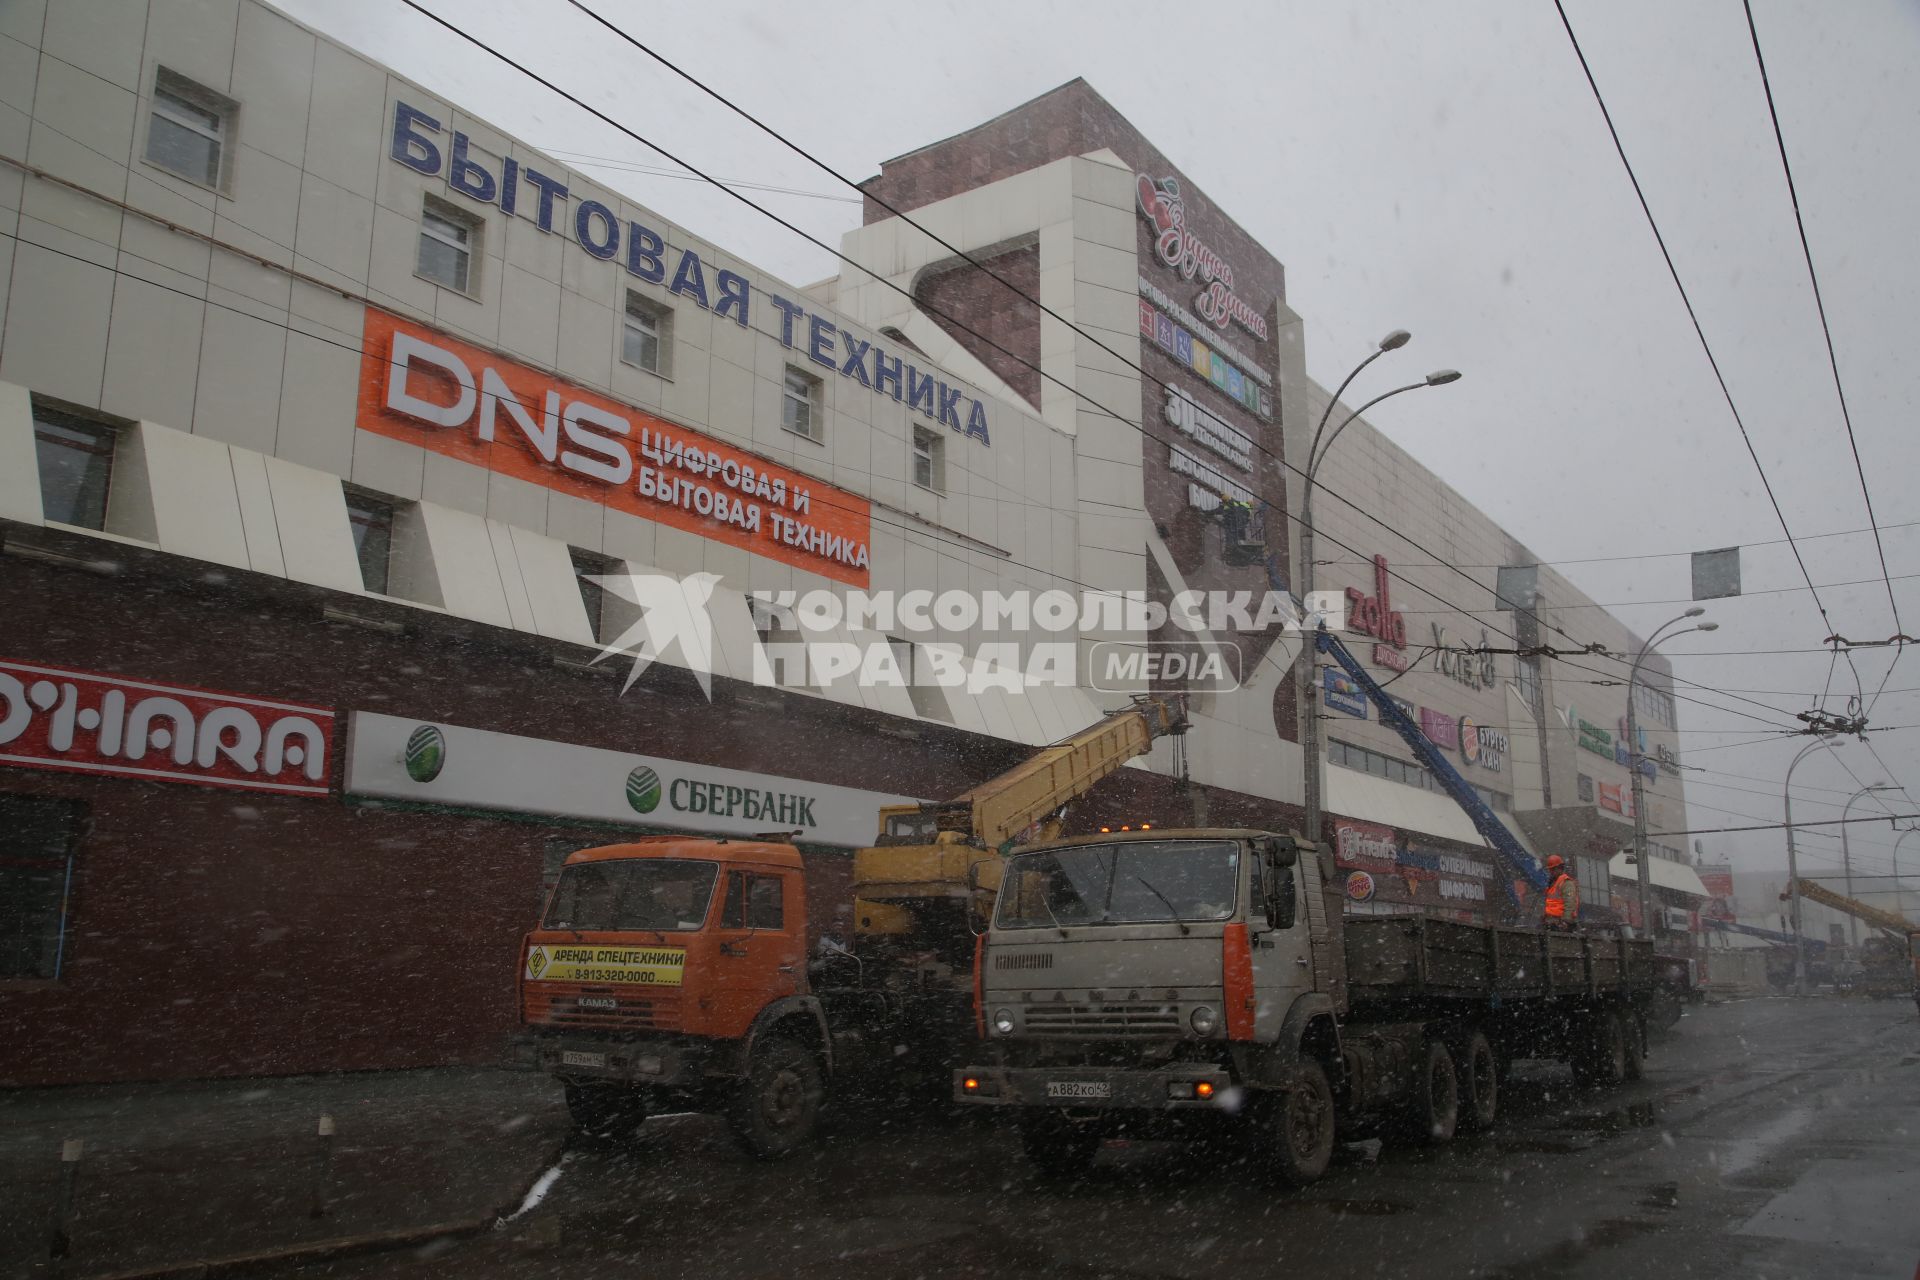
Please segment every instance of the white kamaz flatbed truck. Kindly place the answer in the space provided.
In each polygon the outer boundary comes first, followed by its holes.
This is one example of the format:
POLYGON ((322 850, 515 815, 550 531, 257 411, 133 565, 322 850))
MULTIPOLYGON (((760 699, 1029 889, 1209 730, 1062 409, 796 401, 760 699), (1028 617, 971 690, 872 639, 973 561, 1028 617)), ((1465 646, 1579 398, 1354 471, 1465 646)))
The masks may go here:
POLYGON ((976 959, 977 1057, 953 1076, 956 1100, 1014 1112, 1029 1159, 1046 1172, 1067 1176, 1088 1166, 1107 1137, 1200 1137, 1234 1130, 1287 1181, 1304 1184, 1324 1173, 1340 1130, 1385 1126, 1427 1143, 1494 1123, 1506 1067, 1517 1058, 1563 1058, 1584 1083, 1603 1085, 1638 1076, 1645 1051, 1645 1005, 1654 985, 1651 942, 1610 935, 1472 925, 1415 916, 1344 917, 1340 879, 1329 853, 1297 837, 1243 829, 1154 830, 1051 841, 1010 856, 976 959))

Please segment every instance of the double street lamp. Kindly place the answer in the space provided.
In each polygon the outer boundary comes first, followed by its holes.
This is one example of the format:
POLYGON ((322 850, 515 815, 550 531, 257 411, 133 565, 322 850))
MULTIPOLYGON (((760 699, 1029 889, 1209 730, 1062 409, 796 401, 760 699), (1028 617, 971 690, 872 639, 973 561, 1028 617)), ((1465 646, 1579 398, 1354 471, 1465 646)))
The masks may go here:
POLYGON ((1807 755, 1824 747, 1830 747, 1830 735, 1822 734, 1800 751, 1789 765, 1783 790, 1783 800, 1789 879, 1789 919, 1794 942, 1794 994, 1804 996, 1807 992, 1807 974, 1796 849, 1791 807, 1791 780, 1794 770, 1807 755))
MULTIPOLYGON (((1303 471, 1304 483, 1300 522, 1300 569, 1296 594, 1303 607, 1315 588, 1313 501, 1317 469, 1338 436, 1361 414, 1390 397, 1426 387, 1445 385, 1462 377, 1457 370, 1437 370, 1418 382, 1397 387, 1372 398, 1350 413, 1329 435, 1326 426, 1344 391, 1367 366, 1384 354, 1405 346, 1412 336, 1405 330, 1395 330, 1386 335, 1372 352, 1352 370, 1333 393, 1310 442, 1303 471)), ((1314 634, 1302 633, 1302 650, 1295 668, 1296 704, 1300 718, 1303 765, 1305 824, 1309 840, 1320 841, 1323 818, 1320 721, 1314 705, 1314 681, 1317 668, 1317 646, 1314 634)))
POLYGON ((1898 854, 1900 846, 1908 836, 1920 831, 1920 827, 1910 827, 1902 830, 1895 840, 1892 851, 1892 873, 1895 897, 1895 915, 1906 917, 1904 898, 1903 881, 1899 873, 1898 854))
MULTIPOLYGON (((1639 910, 1643 929, 1652 937, 1651 888, 1642 775, 1644 754, 1640 751, 1636 710, 1638 679, 1642 663, 1658 642, 1667 636, 1668 629, 1704 613, 1703 607, 1695 606, 1663 625, 1641 647, 1630 669, 1628 687, 1627 731, 1631 790, 1634 812, 1634 848, 1638 885, 1639 910)), ((1697 623, 1687 630, 1709 632, 1717 629, 1718 623, 1709 621, 1697 623)))
MULTIPOLYGON (((1843 872, 1846 896, 1851 899, 1854 895, 1850 856, 1849 825, 1845 820, 1850 816, 1851 807, 1861 797, 1874 792, 1898 790, 1896 786, 1880 781, 1861 788, 1850 797, 1843 810, 1842 832, 1843 872)), ((1849 925, 1850 946, 1857 952, 1859 944, 1859 919, 1849 913, 1848 919, 1849 925)))

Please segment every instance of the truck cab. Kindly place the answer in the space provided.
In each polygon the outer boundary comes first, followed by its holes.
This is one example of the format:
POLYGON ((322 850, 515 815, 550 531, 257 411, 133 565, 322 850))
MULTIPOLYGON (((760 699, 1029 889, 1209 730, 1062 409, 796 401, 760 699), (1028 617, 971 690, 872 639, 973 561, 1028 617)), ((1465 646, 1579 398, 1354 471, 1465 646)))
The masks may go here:
POLYGON ((562 1082, 575 1123, 594 1132, 628 1129, 662 1105, 726 1112, 742 1145, 762 1158, 785 1155, 810 1135, 831 1069, 830 1044, 819 1002, 808 989, 807 910, 801 856, 790 844, 666 836, 575 852, 566 860, 537 927, 523 937, 519 983, 520 1020, 532 1034, 539 1065, 562 1082))
MULTIPOLYGON (((978 1063, 955 1073, 956 1099, 1019 1108, 1025 1147, 1035 1163, 1067 1173, 1085 1163, 1104 1137, 1122 1132, 1172 1137, 1219 1127, 1223 1105, 1251 1090, 1283 1085, 1294 1056, 1275 1051, 1302 1038, 1282 1025, 1333 1005, 1324 962, 1316 964, 1307 906, 1322 891, 1318 864, 1291 838, 1246 829, 1111 832, 1029 847, 1009 857, 976 974, 981 1052, 978 1063)), ((1331 1143, 1331 1109, 1323 1119, 1307 1117, 1331 1143)))

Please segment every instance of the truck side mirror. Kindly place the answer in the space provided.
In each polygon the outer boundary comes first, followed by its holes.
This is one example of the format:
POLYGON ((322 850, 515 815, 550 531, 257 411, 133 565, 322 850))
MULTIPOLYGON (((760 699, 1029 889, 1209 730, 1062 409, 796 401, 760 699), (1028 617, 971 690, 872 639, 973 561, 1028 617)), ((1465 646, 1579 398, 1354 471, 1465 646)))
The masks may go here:
POLYGON ((983 907, 983 896, 987 891, 981 883, 981 870, 985 860, 977 860, 969 864, 967 874, 968 887, 967 914, 968 926, 972 934, 977 937, 986 933, 989 925, 988 912, 983 907))
POLYGON ((1290 868, 1297 862, 1297 848, 1291 841, 1268 837, 1260 841, 1259 850, 1271 867, 1290 868))
POLYGON ((1288 849, 1283 853, 1276 852, 1268 857, 1265 864, 1266 896, 1265 907, 1268 925, 1275 929, 1291 929, 1296 922, 1297 897, 1294 850, 1288 849))

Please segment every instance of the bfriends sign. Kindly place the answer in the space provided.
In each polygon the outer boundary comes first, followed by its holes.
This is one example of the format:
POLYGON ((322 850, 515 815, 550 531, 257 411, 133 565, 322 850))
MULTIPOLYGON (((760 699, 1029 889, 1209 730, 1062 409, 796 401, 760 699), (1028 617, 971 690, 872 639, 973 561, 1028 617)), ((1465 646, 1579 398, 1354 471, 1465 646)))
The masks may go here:
POLYGON ((855 848, 871 844, 882 806, 916 803, 913 798, 621 752, 367 712, 351 714, 345 792, 351 796, 729 835, 750 835, 775 830, 797 830, 796 841, 855 848))

